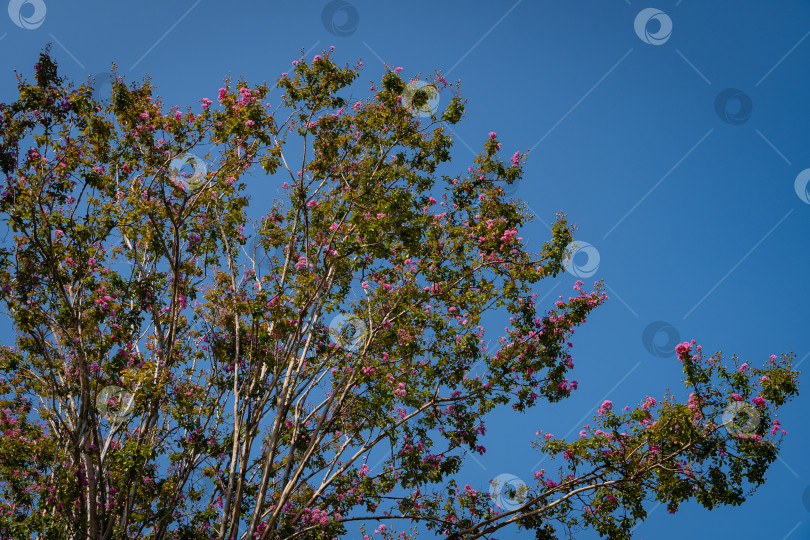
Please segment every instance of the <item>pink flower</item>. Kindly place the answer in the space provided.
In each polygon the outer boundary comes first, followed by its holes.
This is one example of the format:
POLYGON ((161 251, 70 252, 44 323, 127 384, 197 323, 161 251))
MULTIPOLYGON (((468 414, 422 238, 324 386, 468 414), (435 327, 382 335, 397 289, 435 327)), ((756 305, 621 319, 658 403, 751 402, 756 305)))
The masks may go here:
POLYGON ((393 71, 398 72, 403 70, 403 68, 402 67, 398 67, 393 71))
POLYGON ((734 393, 731 393, 729 397, 736 401, 743 401, 743 397, 738 394, 734 393))
POLYGON ((493 139, 497 137, 497 134, 494 132, 490 132, 489 134, 489 138, 493 139))
POLYGON ((317 61, 321 59, 321 56, 320 55, 316 55, 313 60, 313 62, 317 61))
POLYGON ((740 366, 739 371, 742 372, 748 367, 748 364, 746 363, 744 363, 740 366))
POLYGON ((686 355, 687 355, 690 350, 692 345, 688 342, 684 342, 682 343, 677 345, 676 348, 676 352, 680 358, 686 355))
POLYGON ((606 399, 598 410, 599 414, 604 414, 610 411, 611 410, 613 405, 611 401, 607 400, 606 399))
POLYGON ((766 403, 765 399, 759 396, 755 398, 752 399, 753 403, 762 408, 765 408, 766 404, 766 403))

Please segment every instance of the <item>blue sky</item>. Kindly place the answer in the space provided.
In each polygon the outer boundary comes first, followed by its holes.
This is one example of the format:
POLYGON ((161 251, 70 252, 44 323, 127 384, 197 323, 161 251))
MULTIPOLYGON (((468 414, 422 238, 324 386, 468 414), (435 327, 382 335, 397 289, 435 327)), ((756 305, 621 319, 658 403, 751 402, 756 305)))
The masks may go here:
MULTIPOLYGON (((274 81, 304 49, 308 59, 334 44, 337 62, 365 62, 358 90, 379 79, 385 62, 404 68, 403 75, 413 77, 440 69, 448 80, 461 79, 462 95, 469 100, 465 120, 454 127, 454 171, 463 172, 490 132, 496 131, 507 155, 532 149, 516 194, 539 217, 520 233, 535 250, 541 246, 559 209, 579 226, 575 238, 594 247, 576 256, 570 272, 536 286, 547 310, 559 294, 571 295, 574 282, 604 279, 609 300, 575 334, 573 354, 580 389, 562 403, 539 406, 523 416, 505 410, 489 419, 485 455, 469 459, 458 480, 486 491, 489 479, 507 473, 529 482, 542 456, 529 446, 539 428, 572 439, 606 398, 618 408, 639 403, 647 394, 661 399, 668 388, 685 400, 679 363, 667 350, 660 353, 642 339, 650 324, 662 320, 681 341, 696 339, 709 354, 715 351, 761 366, 770 354, 795 353, 797 364, 808 358, 810 192, 802 172, 810 167, 810 102, 805 84, 810 83, 810 3, 800 0, 779 2, 664 0, 651 5, 634 0, 554 2, 415 1, 399 3, 353 0, 339 5, 318 0, 226 3, 203 0, 78 3, 11 0, 8 17, 0 17, 0 101, 15 99, 14 69, 30 75, 40 49, 49 42, 63 74, 76 81, 109 71, 113 60, 128 82, 148 74, 167 104, 197 107, 200 97, 214 99, 225 75, 244 76, 249 82, 274 81), (593 275, 577 276, 590 263, 598 262, 593 275)), ((636 529, 636 538, 731 537, 799 540, 810 536, 810 475, 807 395, 788 405, 778 416, 788 434, 766 484, 742 506, 707 511, 694 503, 683 505, 675 516, 651 502, 649 519, 636 529)), ((265 177, 248 179, 252 219, 265 212, 280 183, 265 177)), ((486 335, 496 340, 504 323, 494 317, 486 335)), ((13 329, 5 320, 0 333, 4 344, 12 344, 13 329)), ((662 330, 652 340, 662 348, 669 336, 662 330)), ((534 538, 512 529, 500 538, 534 538)))

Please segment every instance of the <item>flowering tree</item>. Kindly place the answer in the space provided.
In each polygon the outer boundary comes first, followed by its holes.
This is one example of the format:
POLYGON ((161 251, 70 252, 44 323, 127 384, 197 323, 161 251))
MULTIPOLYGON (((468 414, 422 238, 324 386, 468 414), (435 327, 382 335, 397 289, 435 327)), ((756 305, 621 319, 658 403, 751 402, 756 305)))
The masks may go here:
POLYGON ((18 333, 16 348, 1 348, 0 533, 3 537, 199 539, 250 538, 339 538, 351 522, 382 522, 370 536, 410 538, 410 524, 452 539, 488 537, 506 525, 535 529, 539 538, 553 538, 557 528, 591 527, 612 538, 627 538, 634 523, 645 518, 644 502, 651 494, 673 511, 691 497, 708 508, 745 501, 745 485, 758 486, 778 452, 776 409, 798 392, 788 354, 760 368, 727 369, 719 355, 705 360, 695 341, 678 346, 686 383, 693 391, 686 405, 648 397, 639 407, 620 416, 607 400, 598 411, 598 429, 584 429, 575 442, 542 437, 539 450, 566 460, 558 475, 541 470, 513 510, 503 511, 469 485, 459 489, 453 479, 467 451, 483 453, 484 415, 501 405, 524 413, 541 398, 555 403, 575 391, 570 335, 607 296, 582 290, 539 315, 530 285, 561 272, 574 229, 560 213, 541 254, 527 253, 517 232, 531 217, 520 202, 505 200, 503 188, 520 179, 526 156, 517 152, 505 163, 494 132, 466 174, 450 177, 436 172, 451 156, 446 126, 460 121, 465 107, 458 90, 437 74, 426 91, 405 83, 397 69, 387 69, 370 99, 350 102, 345 94, 360 70, 332 62, 330 49, 307 63, 303 58, 278 80, 281 103, 267 104, 268 86, 226 82, 215 102, 203 97, 200 112, 165 107, 148 81, 128 86, 118 77, 109 101, 95 102, 91 86, 65 83, 46 49, 38 60, 34 84, 19 76, 19 100, 0 105, 0 166, 7 179, 0 206, 15 234, 13 250, 2 249, 1 293, 18 333), (263 216, 257 237, 270 255, 263 263, 250 252, 243 268, 245 171, 256 162, 268 173, 287 175, 289 196, 263 216), (508 309, 510 325, 493 354, 484 345, 483 313, 499 308, 508 309), (364 461, 377 446, 392 451, 380 470, 372 471, 364 461), (453 95, 440 115, 425 105, 434 91, 453 95), (757 421, 741 426, 741 413, 717 425, 713 421, 731 405, 757 421), (353 332, 336 332, 338 317, 349 318, 353 332), (472 378, 469 368, 481 361, 487 373, 472 378), (350 299, 351 284, 360 284, 363 298, 350 299), (300 136, 298 148, 286 140, 292 132, 300 136), (270 269, 261 279, 255 271, 260 263, 270 269))

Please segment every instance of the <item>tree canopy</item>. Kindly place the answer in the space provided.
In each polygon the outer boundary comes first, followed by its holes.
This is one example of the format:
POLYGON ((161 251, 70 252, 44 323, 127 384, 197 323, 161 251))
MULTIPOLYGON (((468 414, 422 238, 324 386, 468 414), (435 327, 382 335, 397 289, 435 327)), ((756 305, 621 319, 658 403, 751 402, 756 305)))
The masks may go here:
POLYGON ((0 209, 14 234, 14 248, 0 250, 0 294, 17 332, 16 346, 0 348, 0 535, 16 538, 91 538, 207 539, 211 538, 338 539, 357 523, 377 528, 368 537, 411 538, 411 525, 449 539, 492 538, 503 527, 534 529, 538 538, 554 538, 588 527, 610 538, 628 538, 652 498, 673 511, 691 499, 707 508, 744 502, 777 458, 781 436, 776 410, 799 392, 792 352, 759 366, 705 356, 695 340, 677 346, 689 402, 645 396, 636 409, 619 412, 607 400, 577 441, 538 437, 537 450, 563 459, 558 473, 538 471, 511 509, 499 508, 488 494, 454 479, 468 452, 485 453, 485 416, 498 407, 526 413, 541 401, 558 402, 576 392, 571 337, 593 309, 608 300, 599 281, 589 293, 576 281, 576 294, 539 313, 532 286, 563 271, 575 229, 560 212, 541 253, 528 252, 519 231, 532 217, 521 202, 507 197, 508 188, 522 177, 527 156, 518 152, 503 160, 497 134, 491 133, 466 172, 447 176, 452 146, 447 127, 462 120, 466 106, 458 83, 451 85, 438 72, 419 88, 388 66, 365 100, 348 94, 361 66, 337 65, 330 49, 308 61, 303 56, 275 83, 282 95, 277 103, 267 102, 270 86, 227 80, 214 99, 202 98, 197 111, 163 104, 149 79, 128 85, 116 74, 109 100, 94 95, 90 82, 76 86, 61 77, 47 47, 39 56, 33 83, 18 75, 18 100, 0 104, 0 168, 5 176, 0 209), (263 216, 254 236, 263 250, 246 250, 247 170, 256 163, 269 175, 284 175, 286 195, 263 216), (509 323, 494 352, 485 347, 484 313, 508 310, 509 323), (379 470, 371 470, 365 460, 375 446, 392 451, 379 470), (437 92, 453 95, 441 112, 427 105, 437 92), (469 369, 481 361, 486 374, 472 377, 469 369))

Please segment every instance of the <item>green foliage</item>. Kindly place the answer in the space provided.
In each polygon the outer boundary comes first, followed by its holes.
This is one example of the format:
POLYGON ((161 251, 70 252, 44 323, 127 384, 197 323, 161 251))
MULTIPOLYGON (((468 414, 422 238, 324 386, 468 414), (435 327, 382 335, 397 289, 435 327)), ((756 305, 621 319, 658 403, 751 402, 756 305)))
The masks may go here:
MULTIPOLYGON (((346 521, 357 517, 419 523, 437 536, 479 538, 509 524, 535 530, 538 538, 556 538, 555 524, 569 529, 586 526, 612 538, 627 538, 635 522, 646 517, 642 502, 649 493, 673 510, 692 497, 706 507, 744 502, 744 484, 760 485, 779 448, 766 435, 776 409, 799 392, 789 359, 742 373, 681 353, 686 382, 696 397, 686 405, 665 401, 654 416, 648 404, 621 416, 611 411, 600 417, 604 430, 573 442, 547 440, 540 450, 567 458, 573 471, 555 481, 540 476, 519 509, 500 513, 487 495, 454 483, 467 451, 483 453, 484 415, 503 404, 525 413, 541 398, 554 403, 570 396, 568 343, 574 331, 605 299, 601 284, 538 314, 532 284, 560 274, 574 231, 561 212, 540 254, 526 252, 518 231, 532 219, 520 202, 504 200, 503 187, 521 179, 525 155, 503 162, 493 133, 464 175, 444 176, 453 146, 445 128, 464 117, 464 99, 439 74, 427 84, 452 96, 445 110, 423 121, 401 102, 407 86, 395 71, 385 70, 379 90, 363 102, 350 100, 359 69, 339 66, 327 51, 308 64, 303 58, 275 86, 284 92, 278 104, 267 104, 270 87, 226 80, 215 101, 203 99, 200 113, 165 107, 148 80, 128 85, 116 77, 109 102, 95 100, 90 86, 65 83, 46 49, 36 65, 35 85, 19 76, 17 101, 0 105, 0 168, 6 176, 0 208, 14 234, 15 249, 0 251, 0 293, 18 333, 15 348, 0 348, 0 426, 9 435, 0 440, 0 533, 4 538, 86 533, 93 538, 228 538, 243 524, 260 538, 332 538, 346 534, 346 521), (288 177, 285 202, 272 205, 256 234, 269 254, 267 276, 241 266, 250 166, 256 162, 267 173, 288 177), (707 420, 726 407, 731 393, 766 400, 755 432, 733 437, 707 420), (101 413, 96 403, 110 385, 132 391, 132 413, 120 425, 101 413), (483 314, 504 307, 511 324, 494 354, 484 348, 483 314), (334 340, 327 322, 341 311, 364 323, 360 340, 334 340), (191 155, 208 166, 191 180, 175 176, 173 162, 191 155), (372 471, 364 462, 378 446, 391 454, 372 471), (351 285, 360 281, 363 297, 350 299, 351 285), (305 149, 286 149, 291 132, 305 149), (481 362, 486 374, 472 378, 470 369, 481 362), (34 412, 29 395, 40 396, 43 405, 34 412)), ((413 107, 425 106, 429 92, 418 89, 411 97, 413 107)))

